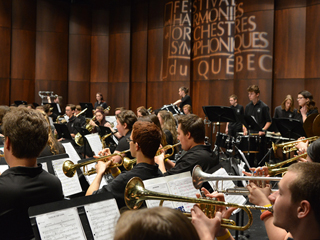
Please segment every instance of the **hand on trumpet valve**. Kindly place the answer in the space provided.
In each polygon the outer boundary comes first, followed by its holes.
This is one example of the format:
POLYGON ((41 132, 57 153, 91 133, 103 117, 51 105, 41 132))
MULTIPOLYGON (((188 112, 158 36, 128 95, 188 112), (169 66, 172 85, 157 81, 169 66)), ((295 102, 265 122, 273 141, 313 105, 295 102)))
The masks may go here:
MULTIPOLYGON (((243 171, 244 175, 247 176, 253 176, 266 177, 270 176, 268 175, 268 171, 269 171, 267 166, 263 166, 263 167, 254 168, 250 168, 250 171, 253 173, 250 173, 243 171)), ((260 187, 264 187, 266 186, 264 185, 269 183, 269 181, 249 181, 254 183, 258 186, 260 187)))
POLYGON ((110 161, 98 161, 96 165, 95 166, 97 174, 99 174, 104 175, 105 173, 109 168, 112 163, 113 165, 113 160, 108 160, 110 161))
POLYGON ((268 184, 263 188, 258 187, 255 183, 252 182, 247 185, 247 188, 250 194, 248 196, 250 203, 260 206, 264 206, 271 203, 268 198, 269 194, 270 196, 271 190, 270 185, 268 184))
MULTIPOLYGON (((109 148, 106 148, 98 152, 98 157, 100 157, 107 156, 111 154, 111 152, 109 148)), ((96 155, 95 158, 97 158, 96 155)))

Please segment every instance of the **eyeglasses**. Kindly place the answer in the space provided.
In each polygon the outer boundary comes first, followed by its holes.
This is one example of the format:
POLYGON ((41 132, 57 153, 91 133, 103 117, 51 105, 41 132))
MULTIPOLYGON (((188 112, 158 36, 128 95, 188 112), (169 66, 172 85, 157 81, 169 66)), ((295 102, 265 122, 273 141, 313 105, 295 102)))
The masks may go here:
POLYGON ((131 140, 133 139, 128 138, 125 140, 129 143, 134 140, 131 140))
POLYGON ((298 101, 304 98, 305 97, 298 97, 297 100, 298 101))

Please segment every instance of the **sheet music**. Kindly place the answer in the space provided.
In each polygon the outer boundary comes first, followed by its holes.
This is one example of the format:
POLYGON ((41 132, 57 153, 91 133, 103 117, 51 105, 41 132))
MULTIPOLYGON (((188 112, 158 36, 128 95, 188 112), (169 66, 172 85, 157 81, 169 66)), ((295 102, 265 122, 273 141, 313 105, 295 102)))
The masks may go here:
MULTIPOLYGON (((225 198, 225 201, 229 203, 244 204, 246 203, 246 199, 244 196, 240 195, 228 195, 224 194, 225 198)), ((218 189, 220 190, 224 190, 228 188, 234 188, 235 186, 235 185, 232 180, 227 180, 229 181, 219 181, 218 184, 218 189)), ((216 176, 229 176, 225 169, 224 168, 220 168, 215 172, 211 175, 216 176)), ((209 181, 209 183, 214 190, 216 187, 216 182, 209 181)), ((238 209, 233 212, 233 214, 234 214, 240 211, 240 209, 238 209)))
POLYGON ((120 213, 115 199, 110 199, 110 200, 89 204, 84 206, 88 219, 93 235, 95 240, 112 240, 114 236, 114 229, 117 221, 120 216, 120 213))
MULTIPOLYGON (((160 183, 153 185, 151 185, 145 184, 145 187, 149 190, 161 193, 170 194, 170 192, 168 186, 166 182, 162 182, 164 183, 160 183)), ((154 207, 158 207, 160 203, 160 200, 147 200, 146 203, 147 207, 150 208, 154 207)), ((175 208, 173 204, 173 202, 169 201, 164 201, 162 206, 171 208, 175 208)))
MULTIPOLYGON (((90 185, 91 185, 96 176, 96 174, 93 174, 89 176, 85 175, 84 175, 86 179, 89 184, 90 185)), ((97 163, 92 163, 87 165, 87 170, 85 171, 89 170, 93 169, 91 168, 95 169, 95 164, 97 163)), ((104 176, 101 181, 99 189, 103 186, 108 184, 105 179, 104 176)), ((83 168, 81 168, 82 173, 83 172, 83 168)))
POLYGON ((62 143, 62 144, 64 147, 66 152, 69 156, 69 158, 74 162, 76 162, 82 159, 80 157, 71 143, 72 142, 67 142, 69 143, 62 143))
POLYGON ((94 155, 98 156, 98 152, 102 150, 103 148, 100 138, 98 134, 99 133, 93 133, 95 134, 91 134, 85 135, 85 137, 88 141, 91 148, 94 153, 94 155))
POLYGON ((5 164, 6 165, 0 165, 0 172, 1 174, 8 169, 9 169, 9 166, 5 164))
POLYGON ((80 220, 78 213, 77 208, 71 208, 69 209, 65 209, 37 216, 36 219, 41 239, 44 240, 85 240, 86 238, 80 220))
POLYGON ((66 160, 71 160, 67 158, 62 158, 64 159, 53 160, 52 163, 55 174, 60 180, 62 185, 64 196, 69 196, 78 193, 82 191, 77 173, 72 177, 70 178, 64 175, 62 168, 63 164, 66 160))
POLYGON ((44 163, 41 163, 42 167, 42 169, 48 172, 48 167, 46 162, 42 162, 44 163))

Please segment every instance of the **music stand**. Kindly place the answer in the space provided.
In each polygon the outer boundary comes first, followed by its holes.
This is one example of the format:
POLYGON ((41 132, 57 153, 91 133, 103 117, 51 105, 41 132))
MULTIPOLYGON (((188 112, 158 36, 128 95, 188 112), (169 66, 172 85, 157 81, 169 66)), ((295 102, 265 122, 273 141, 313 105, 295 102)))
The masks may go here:
POLYGON ((172 113, 174 116, 180 114, 181 114, 181 113, 178 108, 178 107, 172 104, 170 105, 164 105, 161 109, 161 110, 165 110, 172 113))
POLYGON ((16 100, 18 101, 14 101, 14 102, 16 106, 23 105, 27 105, 27 102, 22 100, 16 100))
MULTIPOLYGON (((229 107, 221 106, 202 106, 203 110, 205 114, 211 122, 235 122, 237 121, 237 117, 235 111, 229 107)), ((218 124, 218 132, 220 132, 220 124, 218 124)), ((219 158, 220 152, 218 149, 218 160, 219 158)), ((230 164, 230 171, 231 169, 231 162, 229 162, 230 164)))
POLYGON ((86 102, 82 103, 80 103, 81 108, 83 109, 87 108, 87 112, 86 110, 85 115, 87 118, 93 118, 93 107, 92 103, 86 102))
POLYGON ((298 139, 299 137, 306 136, 306 134, 300 121, 296 119, 282 118, 273 118, 272 121, 275 122, 276 125, 282 137, 285 137, 291 139, 291 138, 298 139))
POLYGON ((68 129, 67 125, 65 124, 54 124, 55 128, 56 129, 58 133, 58 137, 59 139, 61 138, 68 139, 72 140, 72 138, 68 129))

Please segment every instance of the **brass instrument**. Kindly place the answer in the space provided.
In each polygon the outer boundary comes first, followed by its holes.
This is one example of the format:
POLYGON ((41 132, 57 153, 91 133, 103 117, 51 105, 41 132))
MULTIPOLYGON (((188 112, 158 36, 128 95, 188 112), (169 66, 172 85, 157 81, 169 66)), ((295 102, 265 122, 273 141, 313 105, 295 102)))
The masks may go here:
MULTIPOLYGON (((179 143, 172 145, 167 145, 161 148, 156 152, 156 156, 160 155, 162 150, 166 151, 170 149, 172 149, 172 153, 168 154, 165 154, 164 158, 168 158, 172 156, 174 152, 174 148, 182 143, 180 143, 179 141, 179 143)), ((126 158, 125 156, 123 165, 125 169, 129 171, 130 170, 132 169, 134 164, 136 164, 137 160, 136 158, 132 159, 126 158)))
POLYGON ((201 188, 203 183, 209 181, 216 181, 215 191, 216 190, 220 191, 218 189, 218 182, 221 181, 234 180, 232 181, 240 180, 251 181, 249 180, 256 181, 279 181, 283 178, 279 177, 269 177, 249 176, 214 176, 211 174, 206 173, 202 171, 202 168, 198 165, 196 166, 195 166, 193 170, 192 177, 193 184, 196 189, 200 189, 201 188))
POLYGON ((284 165, 285 165, 298 160, 298 159, 302 157, 303 158, 307 157, 307 153, 303 153, 305 154, 302 154, 292 158, 286 160, 275 164, 267 164, 269 163, 264 164, 268 167, 268 171, 269 170, 280 168, 284 165))
POLYGON ((5 156, 4 155, 4 154, 0 154, 0 158, 5 156))
MULTIPOLYGON (((82 136, 79 132, 75 135, 75 139, 74 139, 76 144, 80 146, 83 146, 84 145, 84 141, 82 136)), ((95 126, 90 125, 90 123, 88 123, 85 128, 90 132, 92 132, 92 131, 94 127, 95 126)), ((94 121, 96 117, 95 116, 90 120, 94 121)))
POLYGON ((152 112, 152 107, 149 107, 147 110, 147 111, 150 115, 152 112))
POLYGON ((62 167, 64 174, 68 177, 73 177, 75 174, 77 169, 83 167, 83 174, 86 175, 91 175, 96 173, 96 169, 86 170, 85 167, 90 164, 93 163, 100 161, 108 161, 110 157, 111 158, 115 156, 120 156, 122 160, 122 162, 120 163, 116 163, 109 166, 109 168, 113 168, 117 167, 122 166, 124 157, 121 155, 131 150, 127 150, 119 153, 116 153, 98 158, 87 161, 82 163, 76 164, 75 165, 72 161, 68 160, 64 162, 62 167))
POLYGON ((65 114, 63 115, 59 115, 56 119, 56 122, 54 123, 60 124, 58 123, 63 124, 67 123, 67 120, 63 117, 67 115, 65 114), (63 118, 60 122, 59 119, 61 118, 63 118))
POLYGON ((210 199, 202 199, 179 196, 168 194, 160 193, 148 190, 144 188, 144 185, 141 179, 137 177, 134 177, 127 183, 124 196, 125 202, 128 208, 133 209, 138 209, 142 205, 142 201, 147 200, 154 200, 171 201, 182 202, 195 203, 220 206, 241 208, 243 210, 248 214, 248 223, 244 226, 234 226, 234 222, 227 219, 223 219, 221 226, 227 228, 236 230, 243 231, 247 229, 252 225, 253 219, 251 211, 249 210, 250 208, 255 209, 273 211, 272 207, 264 207, 252 205, 243 205, 223 202, 210 199))
POLYGON ((293 141, 279 144, 276 144, 272 143, 272 147, 275 154, 278 148, 282 148, 283 153, 285 154, 290 152, 295 151, 297 150, 296 145, 296 144, 300 142, 304 142, 309 141, 309 143, 310 143, 318 139, 320 137, 318 136, 314 136, 312 137, 300 140, 293 141))
POLYGON ((102 143, 103 148, 107 148, 105 141, 105 139, 112 135, 113 133, 112 132, 110 133, 105 135, 101 137, 99 134, 99 136, 102 143))

